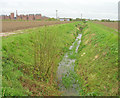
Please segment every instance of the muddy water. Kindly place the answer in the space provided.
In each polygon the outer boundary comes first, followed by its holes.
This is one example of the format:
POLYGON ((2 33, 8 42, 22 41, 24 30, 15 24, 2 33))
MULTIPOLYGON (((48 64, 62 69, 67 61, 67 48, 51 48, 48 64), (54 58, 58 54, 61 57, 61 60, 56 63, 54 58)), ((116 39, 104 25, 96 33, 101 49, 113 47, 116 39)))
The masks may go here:
POLYGON ((77 85, 74 79, 72 81, 72 86, 68 88, 65 88, 64 84, 63 86, 62 77, 66 76, 65 75, 69 76, 70 71, 73 71, 74 73, 75 59, 70 59, 68 55, 68 54, 72 55, 75 51, 76 54, 78 51, 78 49, 80 45, 82 34, 79 34, 75 41, 72 45, 73 46, 70 46, 69 50, 72 50, 68 52, 70 53, 66 53, 63 58, 61 62, 59 63, 58 72, 57 70, 57 75, 59 86, 59 90, 64 93, 61 94, 64 96, 79 96, 79 94, 77 88, 80 88, 78 84, 77 85), (77 45, 74 44, 77 43, 77 45), (73 49, 74 48, 76 49, 73 49))

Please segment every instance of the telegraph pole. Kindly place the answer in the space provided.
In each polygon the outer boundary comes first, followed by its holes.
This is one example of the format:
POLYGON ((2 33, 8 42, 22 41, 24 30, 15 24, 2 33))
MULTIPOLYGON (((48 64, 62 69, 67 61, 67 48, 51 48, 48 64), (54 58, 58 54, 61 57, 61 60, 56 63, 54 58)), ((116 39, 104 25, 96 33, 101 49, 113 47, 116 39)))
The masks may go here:
POLYGON ((18 14, 16 9, 16 20, 17 18, 18 14))
POLYGON ((81 14, 81 22, 82 20, 82 12, 81 14))
POLYGON ((58 15, 57 17, 58 13, 57 15, 58 10, 56 10, 56 21, 57 19, 58 15))
POLYGON ((16 9, 16 11, 16 17, 18 14, 16 9))

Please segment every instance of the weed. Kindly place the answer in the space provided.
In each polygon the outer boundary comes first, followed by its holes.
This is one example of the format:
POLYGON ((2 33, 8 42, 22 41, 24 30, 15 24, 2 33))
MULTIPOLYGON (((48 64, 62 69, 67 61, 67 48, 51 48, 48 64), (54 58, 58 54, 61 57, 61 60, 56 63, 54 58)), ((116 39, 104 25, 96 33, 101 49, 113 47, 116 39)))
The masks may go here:
POLYGON ((2 40, 3 44, 2 49, 3 54, 2 58, 3 74, 3 81, 2 79, 3 85, 3 90, 2 95, 5 96, 16 96, 35 95, 39 95, 39 93, 42 89, 42 94, 47 95, 53 95, 57 93, 57 95, 59 91, 56 91, 55 80, 56 76, 56 72, 58 65, 58 64, 63 56, 63 55, 68 49, 70 45, 73 41, 76 35, 74 33, 75 29, 74 25, 78 23, 77 21, 76 23, 64 24, 53 26, 47 26, 30 29, 22 30, 23 34, 18 34, 10 36, 5 37, 4 36, 2 40), (43 85, 43 87, 40 86, 40 90, 36 89, 32 84, 35 83, 36 85, 36 81, 40 83, 37 85, 43 85), (27 77, 27 81, 33 81, 26 83, 25 81, 27 77), (52 90, 49 90, 49 86, 50 88, 52 90))
POLYGON ((93 96, 102 96, 100 95, 107 96, 116 96, 118 93, 118 89, 117 91, 118 86, 118 82, 117 78, 118 72, 118 50, 118 35, 111 32, 117 32, 113 29, 109 29, 109 28, 99 24, 96 24, 89 22, 88 23, 87 29, 83 31, 82 41, 79 48, 76 63, 75 69, 77 73, 81 79, 82 82, 83 80, 81 87, 80 95, 93 96), (86 53, 85 54, 85 55, 82 54, 86 53))

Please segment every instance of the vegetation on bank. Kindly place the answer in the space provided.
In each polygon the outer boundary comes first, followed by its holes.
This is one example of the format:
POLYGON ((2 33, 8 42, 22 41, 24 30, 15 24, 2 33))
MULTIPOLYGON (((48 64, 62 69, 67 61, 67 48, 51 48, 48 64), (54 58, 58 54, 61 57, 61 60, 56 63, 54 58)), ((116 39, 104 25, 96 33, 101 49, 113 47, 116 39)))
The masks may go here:
POLYGON ((57 89, 56 76, 56 72, 58 65, 64 54, 68 49, 71 44, 74 40, 76 36, 75 30, 75 26, 77 22, 74 23, 57 25, 55 26, 48 26, 31 29, 23 30, 24 34, 18 34, 10 36, 4 37, 3 36, 2 43, 3 41, 2 52, 3 53, 2 60, 2 65, 3 69, 2 78, 2 86, 3 84, 2 91, 2 96, 29 96, 27 95, 34 96, 53 96, 60 95, 60 93, 57 89))
MULTIPOLYGON (((58 64, 62 59, 64 54, 67 52, 69 53, 69 48, 72 44, 79 33, 82 33, 82 41, 78 50, 78 53, 73 53, 73 55, 68 55, 70 59, 76 59, 75 66, 75 71, 69 73, 69 77, 65 76, 63 78, 63 83, 66 88, 68 88, 72 85, 73 81, 72 80, 78 84, 80 88, 78 88, 79 92, 79 95, 84 96, 114 96, 118 95, 118 32, 111 28, 104 26, 100 24, 96 24, 91 22, 84 23, 76 22, 74 23, 64 24, 53 26, 47 26, 38 28, 23 30, 24 34, 18 34, 6 37, 3 37, 3 50, 2 48, 3 56, 2 62, 3 72, 3 82, 2 95, 5 96, 29 96, 27 95, 34 96, 57 96, 62 94, 58 89, 56 78, 56 73, 58 64)), ((72 50, 75 50, 74 46, 72 50)), ((77 43, 74 44, 77 45, 77 43)))
POLYGON ((96 24, 91 22, 88 22, 88 28, 83 32, 82 41, 80 45, 79 51, 76 57, 77 57, 76 63, 75 70, 79 76, 80 80, 79 79, 81 86, 80 95, 93 96, 114 96, 118 95, 118 32, 115 31, 115 30, 108 27, 104 26, 100 24, 96 24))

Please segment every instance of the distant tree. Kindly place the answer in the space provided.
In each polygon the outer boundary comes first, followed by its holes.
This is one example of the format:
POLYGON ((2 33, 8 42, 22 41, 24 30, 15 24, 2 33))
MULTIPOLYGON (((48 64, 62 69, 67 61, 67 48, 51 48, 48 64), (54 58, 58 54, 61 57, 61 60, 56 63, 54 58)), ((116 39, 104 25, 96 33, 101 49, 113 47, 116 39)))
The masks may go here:
POLYGON ((70 21, 72 21, 74 20, 70 18, 70 21))
POLYGON ((109 22, 112 20, 109 19, 105 21, 109 22))
POLYGON ((86 19, 81 19, 82 21, 86 21, 86 19))
POLYGON ((94 19, 93 21, 100 21, 98 19, 94 19))
POLYGON ((104 18, 103 20, 102 18, 101 22, 105 22, 104 18))
POLYGON ((57 19, 53 18, 49 18, 48 21, 55 21, 57 19))
POLYGON ((85 19, 76 18, 76 21, 85 21, 85 19))
POLYGON ((102 19, 101 22, 111 22, 111 20, 109 19, 102 19))
POLYGON ((76 18, 76 21, 80 21, 80 19, 78 18, 76 18))

